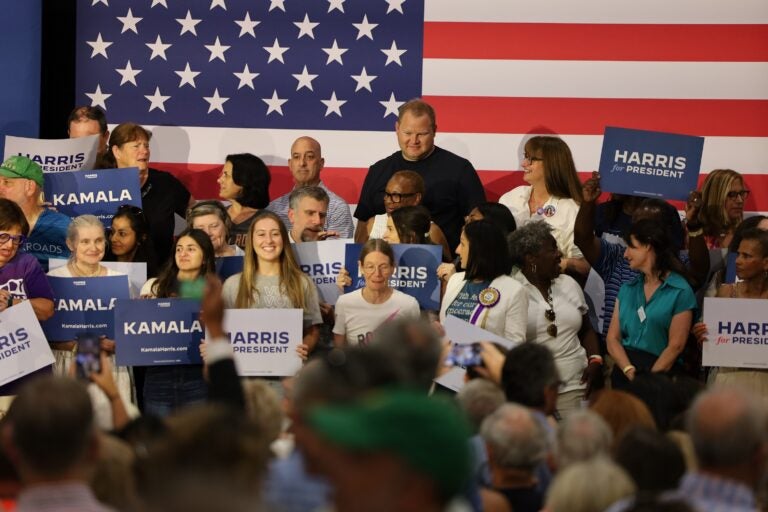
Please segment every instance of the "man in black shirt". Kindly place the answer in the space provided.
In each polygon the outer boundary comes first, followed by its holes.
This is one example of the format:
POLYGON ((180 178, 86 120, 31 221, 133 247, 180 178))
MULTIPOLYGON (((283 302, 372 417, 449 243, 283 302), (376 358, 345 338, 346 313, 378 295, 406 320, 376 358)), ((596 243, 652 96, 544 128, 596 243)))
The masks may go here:
POLYGON ((355 235, 357 241, 366 233, 366 223, 373 215, 384 213, 383 195, 386 184, 394 173, 401 170, 415 171, 423 177, 426 188, 422 203, 430 212, 433 220, 443 231, 452 249, 457 246, 465 215, 478 204, 485 201, 485 192, 476 171, 469 161, 434 145, 436 122, 433 108, 421 100, 415 98, 400 107, 398 120, 395 126, 400 150, 370 167, 362 188, 354 216, 359 220, 355 235))

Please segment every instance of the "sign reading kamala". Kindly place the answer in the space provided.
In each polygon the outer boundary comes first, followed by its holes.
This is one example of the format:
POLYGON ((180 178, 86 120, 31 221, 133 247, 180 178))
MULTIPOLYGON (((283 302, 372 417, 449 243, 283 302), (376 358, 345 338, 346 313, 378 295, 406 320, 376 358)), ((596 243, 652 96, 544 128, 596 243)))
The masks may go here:
POLYGON ((647 197, 659 197, 669 199, 686 199, 692 190, 696 190, 704 142, 702 137, 611 127, 605 127, 599 170, 601 177, 601 187, 603 191, 647 197))
POLYGON ((203 329, 199 320, 200 304, 198 300, 173 299, 118 300, 114 310, 115 322, 116 359, 118 365, 135 366, 202 364, 199 348, 203 335, 203 329))
POLYGON ((48 280, 53 290, 55 310, 54 315, 41 324, 48 340, 55 341, 67 341, 75 339, 78 334, 88 332, 106 336, 110 339, 114 339, 114 320, 113 309, 118 299, 126 299, 130 297, 128 276, 112 276, 81 278, 53 277, 49 275, 48 280))
POLYGON ((353 243, 351 239, 336 239, 317 242, 305 242, 298 244, 293 244, 293 249, 302 271, 312 279, 316 285, 322 302, 334 305, 340 295, 340 291, 336 284, 336 279, 345 262, 345 253, 347 244, 353 243))
POLYGON ((52 174, 46 176, 44 185, 45 196, 57 210, 71 217, 86 214, 92 214, 98 217, 105 225, 109 225, 114 214, 119 206, 127 204, 142 207, 138 168, 125 168, 123 169, 105 169, 52 174))
MULTIPOLYGON (((394 252, 396 267, 390 282, 390 286, 416 298, 421 308, 427 310, 439 310, 440 304, 440 282, 437 277, 436 270, 441 261, 442 248, 438 245, 404 244, 395 244, 391 246, 394 252)), ((346 244, 345 267, 349 272, 352 279, 352 285, 345 288, 345 293, 361 288, 365 285, 365 280, 358 262, 362 244, 346 244)))
POLYGON ((303 312, 299 309, 228 309, 225 314, 224 329, 228 334, 239 376, 292 376, 301 368, 302 362, 296 351, 296 347, 302 342, 302 324, 303 312))
POLYGON ((45 173, 53 173, 65 171, 75 171, 83 169, 92 169, 96 160, 99 136, 95 135, 79 138, 51 140, 37 139, 9 136, 5 138, 4 160, 13 155, 19 155, 27 157, 39 164, 45 173))
POLYGON ((29 301, 23 301, 17 305, 7 309, 0 314, 0 385, 3 385, 56 362, 29 301))
POLYGON ((768 317, 768 301, 760 299, 704 298, 704 318, 708 331, 707 340, 703 345, 703 366, 717 366, 759 368, 768 368, 768 317))

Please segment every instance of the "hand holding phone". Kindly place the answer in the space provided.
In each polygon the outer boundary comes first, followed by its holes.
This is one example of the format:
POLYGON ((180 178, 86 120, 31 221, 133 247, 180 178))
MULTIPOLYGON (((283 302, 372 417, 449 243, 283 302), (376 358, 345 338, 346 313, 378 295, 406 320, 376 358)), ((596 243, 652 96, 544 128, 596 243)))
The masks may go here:
POLYGON ((75 356, 76 366, 76 374, 79 379, 89 380, 92 373, 101 373, 101 360, 100 356, 101 348, 101 341, 99 335, 92 333, 85 333, 77 336, 77 348, 75 356))

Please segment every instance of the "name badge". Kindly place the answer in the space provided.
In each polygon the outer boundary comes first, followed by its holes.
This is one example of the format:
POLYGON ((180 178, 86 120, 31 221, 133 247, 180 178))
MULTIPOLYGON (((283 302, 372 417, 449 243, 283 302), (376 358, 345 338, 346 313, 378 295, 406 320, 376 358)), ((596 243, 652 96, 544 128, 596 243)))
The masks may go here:
POLYGON ((646 317, 646 314, 643 306, 640 306, 637 311, 638 316, 641 322, 641 323, 645 321, 646 317))

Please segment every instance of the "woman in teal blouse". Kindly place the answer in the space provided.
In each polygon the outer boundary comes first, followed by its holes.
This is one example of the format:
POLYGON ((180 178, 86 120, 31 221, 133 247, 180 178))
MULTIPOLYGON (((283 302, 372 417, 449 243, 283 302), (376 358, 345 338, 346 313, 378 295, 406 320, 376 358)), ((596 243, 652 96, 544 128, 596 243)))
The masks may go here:
POLYGON ((664 372, 672 370, 685 345, 697 304, 693 292, 684 275, 684 268, 673 252, 664 226, 652 220, 640 220, 632 225, 626 240, 628 245, 624 255, 631 268, 640 272, 639 277, 621 286, 606 339, 608 351, 615 362, 612 378, 614 388, 626 387, 639 371, 664 372))

